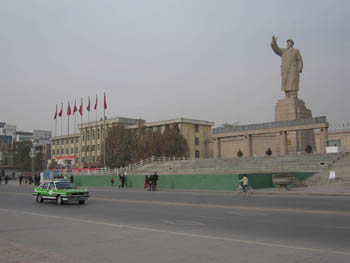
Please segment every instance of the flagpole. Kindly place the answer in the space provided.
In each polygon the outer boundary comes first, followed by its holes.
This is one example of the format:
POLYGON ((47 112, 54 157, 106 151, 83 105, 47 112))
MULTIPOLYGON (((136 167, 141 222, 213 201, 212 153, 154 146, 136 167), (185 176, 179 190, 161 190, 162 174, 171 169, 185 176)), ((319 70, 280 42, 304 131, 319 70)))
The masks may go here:
MULTIPOLYGON (((73 115, 74 113, 74 136, 76 133, 76 115, 74 111, 73 115)), ((75 102, 74 110, 76 110, 76 99, 75 102)))
MULTIPOLYGON (((61 117, 61 137, 63 134, 63 124, 62 120, 63 118, 62 117, 62 113, 60 119, 61 117)), ((61 111, 63 111, 63 103, 61 103, 61 111)))
POLYGON ((90 110, 90 106, 91 108, 90 103, 90 98, 89 96, 89 100, 88 104, 89 102, 88 107, 89 107, 88 112, 88 124, 90 121, 89 122, 90 110))
POLYGON ((55 121, 55 137, 57 137, 57 105, 56 103, 56 108, 55 121))
POLYGON ((104 119, 103 117, 104 121, 104 148, 103 146, 104 150, 104 169, 106 166, 106 146, 105 142, 106 136, 105 127, 106 129, 105 125, 106 127, 105 122, 106 118, 105 116, 106 102, 105 91, 104 94, 104 119))
MULTIPOLYGON (((83 114, 82 113, 83 111, 80 112, 81 116, 81 124, 82 126, 83 118, 83 114)), ((83 109, 83 98, 81 98, 81 106, 83 109)), ((81 128, 82 128, 82 127, 81 126, 81 128)))

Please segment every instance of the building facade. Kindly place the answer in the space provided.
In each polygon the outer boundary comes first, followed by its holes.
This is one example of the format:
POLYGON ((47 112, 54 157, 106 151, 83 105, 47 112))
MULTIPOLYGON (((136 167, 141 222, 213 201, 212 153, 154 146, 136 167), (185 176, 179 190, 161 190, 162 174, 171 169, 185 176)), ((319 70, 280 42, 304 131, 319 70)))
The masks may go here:
POLYGON ((147 129, 158 130, 163 133, 167 126, 177 124, 181 133, 187 141, 189 146, 189 158, 209 158, 209 144, 211 136, 211 129, 214 123, 212 122, 182 118, 156 122, 150 122, 148 123, 144 120, 140 119, 122 118, 121 117, 86 123, 78 125, 79 133, 71 135, 51 137, 51 146, 52 158, 64 166, 64 162, 70 163, 75 167, 100 167, 103 160, 101 160, 104 138, 104 134, 108 134, 108 130, 117 125, 122 125, 128 129, 136 129, 143 126, 147 129))

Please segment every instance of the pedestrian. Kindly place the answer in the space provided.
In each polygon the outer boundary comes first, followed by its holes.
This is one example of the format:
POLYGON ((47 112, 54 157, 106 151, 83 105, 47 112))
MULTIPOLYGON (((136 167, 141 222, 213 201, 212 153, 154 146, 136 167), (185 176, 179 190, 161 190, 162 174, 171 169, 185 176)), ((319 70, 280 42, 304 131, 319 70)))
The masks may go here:
POLYGON ((149 180, 147 175, 145 175, 145 179, 144 188, 147 189, 149 188, 149 180))
POLYGON ((149 175, 148 179, 149 185, 149 186, 148 190, 151 191, 152 190, 153 180, 153 175, 149 175))
POLYGON ((122 176, 119 172, 118 177, 118 188, 121 188, 122 184, 122 176))
POLYGON ((30 186, 33 182, 33 178, 30 174, 28 181, 29 179, 29 184, 30 186))
POLYGON ((5 178, 5 184, 8 184, 9 177, 6 173, 5 178))
POLYGON ((114 179, 115 178, 111 177, 111 184, 113 188, 114 186, 114 179))
POLYGON ((19 184, 22 185, 23 179, 23 177, 22 172, 19 177, 19 184))
POLYGON ((73 175, 70 175, 70 182, 73 183, 74 183, 74 179, 73 175))
POLYGON ((126 187, 126 172, 124 172, 122 176, 122 188, 126 187))
POLYGON ((0 179, 0 185, 2 181, 2 177, 3 179, 5 176, 5 170, 3 169, 1 170, 0 179))
POLYGON ((158 176, 157 172, 155 171, 152 177, 152 191, 155 191, 157 186, 158 176))

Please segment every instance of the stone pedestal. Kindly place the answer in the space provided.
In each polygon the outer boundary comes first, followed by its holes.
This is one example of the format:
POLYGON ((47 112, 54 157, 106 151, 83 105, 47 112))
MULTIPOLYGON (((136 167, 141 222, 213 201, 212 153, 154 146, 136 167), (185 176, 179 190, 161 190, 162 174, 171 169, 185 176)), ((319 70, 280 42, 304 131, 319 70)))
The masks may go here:
MULTIPOLYGON (((281 121, 296 120, 308 118, 312 118, 311 110, 306 108, 304 101, 297 98, 283 98, 276 103, 275 110, 275 121, 281 121)), ((287 139, 288 153, 292 153, 305 151, 305 149, 308 144, 315 150, 315 141, 314 134, 313 130, 305 130, 307 131, 288 132, 287 139)), ((280 148, 281 144, 280 138, 277 138, 277 153, 280 148)))

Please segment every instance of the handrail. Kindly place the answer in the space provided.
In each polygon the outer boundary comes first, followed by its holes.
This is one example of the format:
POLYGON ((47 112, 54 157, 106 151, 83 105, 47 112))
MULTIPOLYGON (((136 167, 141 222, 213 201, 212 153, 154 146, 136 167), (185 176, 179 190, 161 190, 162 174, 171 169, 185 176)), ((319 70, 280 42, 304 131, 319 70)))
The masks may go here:
POLYGON ((62 171, 63 175, 115 175, 120 175, 125 173, 126 174, 131 171, 139 168, 145 165, 156 162, 165 162, 183 160, 190 160, 191 158, 184 157, 178 158, 180 157, 159 157, 151 156, 151 157, 144 159, 134 163, 131 163, 126 166, 117 168, 118 167, 112 168, 99 168, 92 171, 88 170, 89 171, 74 172, 62 171))

